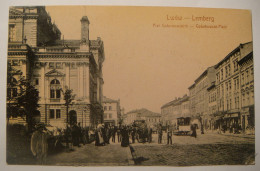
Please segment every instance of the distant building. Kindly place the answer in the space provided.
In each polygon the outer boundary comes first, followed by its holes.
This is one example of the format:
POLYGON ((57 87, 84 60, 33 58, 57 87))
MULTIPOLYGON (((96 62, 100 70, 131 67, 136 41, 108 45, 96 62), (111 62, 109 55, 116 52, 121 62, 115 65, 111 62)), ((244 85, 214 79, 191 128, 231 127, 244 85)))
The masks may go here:
POLYGON ((108 124, 117 126, 121 123, 119 123, 121 118, 121 112, 120 103, 120 99, 116 100, 111 99, 106 97, 107 96, 103 96, 103 101, 102 101, 104 113, 104 123, 108 123, 108 124))
POLYGON ((162 119, 163 125, 176 125, 177 121, 177 118, 182 117, 189 117, 191 116, 190 109, 190 100, 189 96, 185 95, 181 98, 174 98, 176 99, 163 105, 161 108, 162 119))
POLYGON ((215 122, 218 119, 220 119, 216 116, 217 112, 217 92, 216 88, 215 81, 208 87, 207 91, 208 89, 208 112, 210 120, 209 121, 209 129, 217 129, 215 122))
POLYGON ((129 125, 133 123, 134 121, 145 120, 145 121, 148 126, 152 126, 156 125, 161 122, 161 114, 150 111, 144 108, 141 109, 133 110, 125 114, 123 118, 123 124, 129 125))
MULTIPOLYGON (((79 23, 81 26, 81 40, 60 40, 61 33, 55 24, 51 22, 51 18, 47 13, 44 7, 11 7, 9 15, 9 31, 8 54, 8 67, 17 73, 12 73, 14 81, 18 81, 22 77, 28 78, 39 92, 40 99, 39 104, 40 106, 38 112, 42 122, 55 126, 65 128, 67 121, 66 109, 64 105, 63 91, 65 91, 66 87, 73 90, 73 92, 76 96, 69 108, 68 120, 69 124, 81 123, 81 126, 87 126, 94 127, 99 123, 103 123, 103 114, 102 99, 103 85, 102 66, 105 59, 104 52, 104 46, 103 42, 99 37, 95 40, 89 40, 89 21, 87 16, 83 16, 79 23)), ((8 97, 17 95, 15 87, 7 87, 8 97)))

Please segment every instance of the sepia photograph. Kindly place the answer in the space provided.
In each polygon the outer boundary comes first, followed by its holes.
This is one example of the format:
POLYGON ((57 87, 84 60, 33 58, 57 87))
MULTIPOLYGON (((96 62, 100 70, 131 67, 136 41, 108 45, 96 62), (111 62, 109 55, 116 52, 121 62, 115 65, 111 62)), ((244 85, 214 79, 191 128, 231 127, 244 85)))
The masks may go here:
POLYGON ((255 165, 255 98, 252 20, 251 10, 238 9, 181 7, 115 6, 9 6, 8 36, 6 88, 6 165, 65 166, 168 166, 172 167, 193 166, 255 165))

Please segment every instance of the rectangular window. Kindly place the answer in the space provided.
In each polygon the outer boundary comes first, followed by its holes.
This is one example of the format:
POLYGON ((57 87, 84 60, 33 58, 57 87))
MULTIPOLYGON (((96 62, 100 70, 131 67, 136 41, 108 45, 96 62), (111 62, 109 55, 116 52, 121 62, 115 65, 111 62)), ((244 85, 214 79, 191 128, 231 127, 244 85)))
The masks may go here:
POLYGON ((55 90, 50 90, 50 98, 55 98, 55 90))
POLYGON ((231 71, 231 69, 229 68, 231 68, 229 63, 228 66, 228 74, 230 77, 231 71))
POLYGON ((10 24, 9 27, 9 41, 11 42, 16 41, 16 33, 15 24, 10 24))
POLYGON ((9 98, 13 97, 11 95, 11 88, 8 88, 7 91, 7 97, 9 98))
POLYGON ((57 91, 56 89, 56 98, 60 98, 61 96, 59 88, 57 91))
POLYGON ((50 119, 54 119, 54 115, 55 113, 54 109, 50 109, 50 119))
POLYGON ((13 89, 13 95, 12 93, 13 97, 17 97, 17 88, 13 88, 12 91, 13 89))
POLYGON ((39 79, 37 77, 35 80, 35 85, 39 85, 39 79))
POLYGON ((17 97, 17 88, 8 88, 7 91, 7 97, 10 98, 17 97))
POLYGON ((112 114, 110 112, 109 117, 110 118, 112 118, 112 114))
POLYGON ((242 81, 241 81, 243 85, 244 83, 244 72, 242 75, 242 81))
POLYGON ((249 72, 250 71, 246 70, 246 83, 249 82, 249 72))
POLYGON ((104 110, 107 110, 107 106, 104 106, 104 110))
POLYGON ((61 114, 60 109, 56 109, 56 119, 59 118, 61 118, 61 114))
POLYGON ((109 106, 109 110, 112 110, 112 106, 109 106))

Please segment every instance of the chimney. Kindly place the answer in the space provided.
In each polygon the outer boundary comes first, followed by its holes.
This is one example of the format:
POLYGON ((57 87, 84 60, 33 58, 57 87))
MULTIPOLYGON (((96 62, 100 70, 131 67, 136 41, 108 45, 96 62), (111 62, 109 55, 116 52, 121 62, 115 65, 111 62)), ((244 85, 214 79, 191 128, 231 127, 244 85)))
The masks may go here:
POLYGON ((88 51, 89 53, 89 25, 90 23, 87 16, 83 16, 81 20, 80 19, 81 23, 81 39, 80 50, 83 51, 88 51))

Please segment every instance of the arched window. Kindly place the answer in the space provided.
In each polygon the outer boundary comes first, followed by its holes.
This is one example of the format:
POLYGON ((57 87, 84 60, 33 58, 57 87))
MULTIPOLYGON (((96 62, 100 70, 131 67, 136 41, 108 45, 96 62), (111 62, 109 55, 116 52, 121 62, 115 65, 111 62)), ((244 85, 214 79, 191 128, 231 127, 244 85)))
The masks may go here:
POLYGON ((50 86, 50 98, 57 99, 61 98, 61 88, 59 80, 55 79, 51 81, 50 86))

